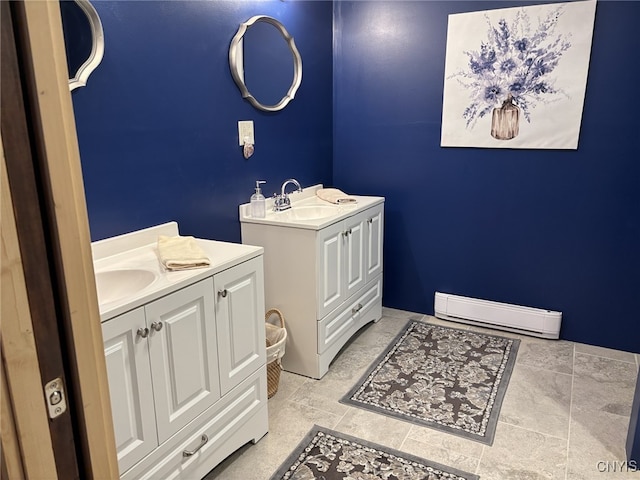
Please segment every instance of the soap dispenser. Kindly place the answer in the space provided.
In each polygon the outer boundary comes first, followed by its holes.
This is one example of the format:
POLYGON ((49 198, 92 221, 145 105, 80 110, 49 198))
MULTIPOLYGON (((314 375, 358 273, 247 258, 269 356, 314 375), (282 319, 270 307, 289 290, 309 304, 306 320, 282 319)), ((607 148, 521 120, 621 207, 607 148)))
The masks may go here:
POLYGON ((251 216, 254 218, 265 218, 266 214, 265 199, 264 195, 261 192, 260 184, 266 183, 266 181, 256 181, 255 193, 251 196, 250 201, 250 206, 251 216))

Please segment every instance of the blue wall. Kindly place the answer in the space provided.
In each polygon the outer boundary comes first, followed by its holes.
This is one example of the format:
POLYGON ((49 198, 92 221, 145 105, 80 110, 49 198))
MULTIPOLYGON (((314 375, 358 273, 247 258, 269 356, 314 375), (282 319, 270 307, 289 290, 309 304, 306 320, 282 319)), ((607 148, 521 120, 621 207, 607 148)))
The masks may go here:
POLYGON ((512 6, 509 2, 361 1, 354 2, 198 1, 93 2, 102 18, 106 42, 105 58, 86 86, 73 92, 92 236, 95 240, 171 220, 179 221, 181 233, 228 241, 240 241, 237 205, 247 202, 256 179, 267 179, 266 194, 274 192, 285 178, 296 177, 305 185, 324 182, 354 193, 386 196, 384 305, 433 314, 433 294, 439 291, 563 311, 563 339, 640 352, 636 304, 640 283, 640 140, 639 97, 634 94, 638 76, 640 2, 599 1, 579 147, 577 151, 505 150, 446 148, 439 147, 447 14, 512 6), (303 59, 303 82, 295 100, 279 113, 258 112, 241 98, 228 69, 228 46, 239 24, 257 13, 281 19, 295 39, 303 59), (237 144, 237 120, 255 120, 256 154, 245 161, 237 144))
POLYGON ((448 14, 508 7, 507 1, 385 2, 336 2, 334 17, 335 44, 334 59, 334 182, 348 192, 385 195, 386 199, 384 305, 418 312, 433 313, 434 291, 563 311, 562 338, 631 351, 640 351, 638 302, 640 287, 640 137, 639 96, 630 94, 640 75, 639 53, 640 2, 598 2, 588 83, 578 150, 504 150, 439 147, 448 14))
POLYGON ((217 1, 92 1, 102 20, 105 37, 105 56, 85 87, 72 91, 85 185, 92 241, 172 220, 178 221, 183 234, 228 241, 240 241, 238 205, 249 201, 256 179, 268 181, 263 190, 267 196, 276 191, 287 177, 295 177, 305 185, 332 182, 332 5, 328 2, 307 2, 255 1, 229 2, 217 1), (259 112, 243 99, 231 76, 228 64, 229 45, 240 24, 256 14, 266 14, 281 20, 295 40, 303 59, 303 81, 296 97, 285 110, 275 113, 259 112), (250 160, 245 160, 238 145, 237 120, 254 120, 256 149, 250 160))

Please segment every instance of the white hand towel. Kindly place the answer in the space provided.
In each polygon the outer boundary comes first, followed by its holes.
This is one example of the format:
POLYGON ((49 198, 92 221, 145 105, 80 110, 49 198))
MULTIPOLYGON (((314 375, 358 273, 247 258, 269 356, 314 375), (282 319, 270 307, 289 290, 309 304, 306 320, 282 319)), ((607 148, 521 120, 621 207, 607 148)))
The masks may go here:
POLYGON ((342 204, 357 203, 357 199, 355 197, 349 196, 340 190, 335 188, 325 188, 317 190, 316 195, 321 199, 331 203, 338 204, 342 204))
POLYGON ((161 262, 167 270, 180 270, 206 267, 210 266, 210 260, 202 249, 191 236, 181 237, 182 236, 171 237, 160 235, 157 242, 158 254, 161 262))

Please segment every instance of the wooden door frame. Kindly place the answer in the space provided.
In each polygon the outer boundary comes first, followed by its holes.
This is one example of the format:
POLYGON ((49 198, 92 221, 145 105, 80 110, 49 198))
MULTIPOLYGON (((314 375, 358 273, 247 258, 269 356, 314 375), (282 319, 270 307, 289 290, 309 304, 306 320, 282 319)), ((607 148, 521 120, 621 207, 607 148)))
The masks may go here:
POLYGON ((13 210, 13 203, 9 190, 4 153, 2 150, 0 177, 0 201, 2 282, 1 289, 1 324, 2 342, 1 419, 3 478, 15 479, 34 478, 56 475, 56 466, 42 391, 42 384, 22 260, 13 210), (26 459, 37 458, 37 462, 26 459))
MULTIPOLYGON (((3 2, 1 6, 2 20, 1 120, 4 156, 3 170, 5 189, 3 195, 11 210, 5 210, 10 223, 5 226, 9 232, 15 227, 15 235, 4 238, 8 268, 16 273, 11 278, 12 286, 11 293, 17 294, 17 281, 22 282, 27 293, 30 346, 35 347, 36 360, 33 364, 38 366, 42 385, 52 381, 63 386, 68 385, 66 372, 58 303, 55 295, 52 264, 48 248, 51 242, 47 233, 46 216, 41 205, 43 196, 39 189, 38 161, 32 123, 28 120, 29 102, 25 94, 28 89, 20 58, 23 48, 19 33, 13 26, 16 13, 15 5, 3 2), (21 267, 19 273, 15 268, 19 263, 21 267)), ((70 405, 48 423, 49 439, 55 459, 57 478, 79 479, 78 458, 75 446, 72 409, 70 405)), ((26 372, 20 359, 24 351, 15 342, 6 341, 4 354, 8 390, 21 389, 20 380, 26 372)), ((28 332, 15 330, 17 317, 6 311, 4 317, 9 341, 28 332)), ((44 393, 35 390, 27 401, 42 404, 44 393)), ((12 396, 14 406, 24 402, 17 400, 16 394, 12 396)), ((15 296, 7 301, 16 301, 15 296)))
MULTIPOLYGON (((75 426, 75 449, 81 462, 79 466, 80 478, 118 478, 117 461, 100 321, 93 269, 88 221, 74 118, 69 86, 59 2, 26 0, 22 2, 10 2, 16 35, 19 39, 25 102, 29 105, 28 116, 38 177, 42 219, 53 278, 51 282, 56 300, 60 338, 50 339, 59 343, 65 359, 70 410, 75 426)), ((49 469, 39 478, 52 478, 50 459, 56 460, 54 447, 41 437, 44 424, 49 429, 42 386, 48 379, 41 378, 37 359, 32 359, 26 371, 39 378, 38 387, 31 388, 32 400, 44 410, 44 419, 20 399, 27 399, 11 381, 11 373, 20 363, 11 359, 14 338, 5 313, 10 306, 23 312, 30 309, 26 295, 15 294, 11 305, 2 303, 4 324, 2 328, 3 374, 3 412, 10 411, 12 422, 2 420, 2 444, 18 447, 24 478, 38 478, 31 470, 38 465, 49 469), (41 450, 29 449, 23 439, 33 439, 33 447, 41 450), (23 422, 20 418, 29 418, 33 422, 23 422), (10 398, 10 406, 5 403, 6 396, 10 398)), ((13 286, 20 260, 8 254, 29 243, 24 233, 17 230, 15 238, 9 238, 9 220, 2 217, 3 258, 2 273, 2 295, 5 300, 5 284, 13 286)), ((11 449, 3 448, 4 471, 17 466, 11 449)), ((12 318, 10 322, 33 336, 33 328, 12 318)), ((12 190, 11 179, 9 175, 3 189, 3 215, 5 212, 5 190, 12 190)))

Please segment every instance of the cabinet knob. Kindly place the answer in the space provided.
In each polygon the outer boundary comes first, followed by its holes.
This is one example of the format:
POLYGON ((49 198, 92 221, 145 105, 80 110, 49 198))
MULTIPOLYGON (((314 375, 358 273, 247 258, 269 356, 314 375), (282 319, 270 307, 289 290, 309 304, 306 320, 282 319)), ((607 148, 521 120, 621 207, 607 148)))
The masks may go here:
POLYGON ((158 332, 162 329, 163 325, 164 324, 160 321, 158 322, 154 322, 151 324, 151 328, 157 332, 158 332))
POLYGON ((373 222, 373 218, 370 218, 366 221, 370 224, 373 222))
POLYGON ((352 229, 350 227, 349 229, 343 232, 343 236, 346 237, 352 233, 352 229))
POLYGON ((137 335, 142 338, 147 338, 149 334, 149 330, 147 327, 141 328, 143 327, 137 329, 137 335))
POLYGON ((352 314, 355 314, 359 312, 363 307, 363 305, 359 303, 358 304, 356 307, 352 308, 352 314))
POLYGON ((218 295, 224 298, 226 297, 228 292, 227 293, 227 289, 223 289, 218 291, 218 295))

